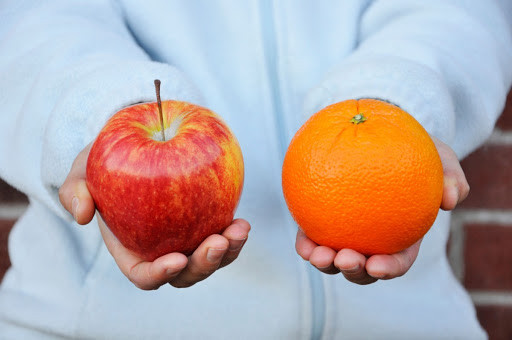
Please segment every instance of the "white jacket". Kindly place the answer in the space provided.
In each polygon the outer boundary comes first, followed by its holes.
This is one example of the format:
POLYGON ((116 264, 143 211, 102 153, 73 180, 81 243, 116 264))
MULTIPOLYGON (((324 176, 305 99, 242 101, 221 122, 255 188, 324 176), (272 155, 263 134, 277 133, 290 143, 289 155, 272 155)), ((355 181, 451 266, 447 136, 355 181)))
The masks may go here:
POLYGON ((280 184, 282 158, 292 136, 307 116, 326 105, 348 98, 374 97, 389 100, 412 114, 432 134, 449 144, 461 158, 479 146, 489 135, 504 103, 512 78, 512 29, 510 25, 510 1, 448 0, 232 1, 137 1, 133 0, 35 1, 10 1, 0 8, 0 176, 30 197, 30 206, 10 235, 9 248, 12 265, 0 286, 0 338, 19 339, 68 337, 106 339, 339 339, 485 339, 469 297, 452 274, 445 255, 450 213, 442 212, 424 240, 417 260, 406 276, 365 286, 353 285, 340 275, 326 276, 302 260, 294 250, 296 228, 285 205, 280 184), (168 285, 151 292, 138 290, 122 275, 104 245, 95 222, 79 228, 58 203, 57 192, 78 152, 95 137, 107 119, 121 108, 139 102, 154 101, 153 79, 162 79, 162 98, 184 100, 207 106, 225 118, 241 144, 245 162, 245 185, 237 216, 247 219, 253 228, 239 260, 189 289, 176 289, 168 285))

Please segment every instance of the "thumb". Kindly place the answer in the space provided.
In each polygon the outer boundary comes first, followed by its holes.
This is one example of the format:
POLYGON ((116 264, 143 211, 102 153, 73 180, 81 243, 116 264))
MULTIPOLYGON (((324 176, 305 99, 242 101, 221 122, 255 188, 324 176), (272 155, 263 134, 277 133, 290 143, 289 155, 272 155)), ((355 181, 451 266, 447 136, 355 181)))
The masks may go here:
POLYGON ((86 184, 86 168, 87 160, 92 143, 84 148, 77 156, 73 163, 70 171, 59 191, 59 198, 62 205, 69 213, 71 213, 76 222, 83 225, 89 223, 94 216, 95 209, 94 202, 86 184))
POLYGON ((443 168, 444 184, 442 201, 441 205, 441 209, 446 210, 452 210, 468 196, 470 189, 463 170, 455 152, 448 145, 433 137, 433 140, 439 153, 442 162, 443 168))

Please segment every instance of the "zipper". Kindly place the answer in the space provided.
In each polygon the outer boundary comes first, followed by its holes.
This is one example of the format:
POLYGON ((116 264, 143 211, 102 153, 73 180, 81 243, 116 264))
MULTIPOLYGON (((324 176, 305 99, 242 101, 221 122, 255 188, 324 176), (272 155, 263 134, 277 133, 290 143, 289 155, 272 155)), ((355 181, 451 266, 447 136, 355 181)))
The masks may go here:
MULTIPOLYGON (((273 107, 275 123, 278 135, 280 164, 282 164, 287 148, 287 131, 283 116, 284 112, 280 92, 279 72, 277 58, 278 60, 277 43, 276 41, 275 10, 274 6, 280 3, 269 0, 262 0, 260 3, 260 16, 264 47, 264 56, 266 60, 272 106, 273 107)), ((311 292, 312 318, 311 340, 316 340, 322 338, 325 321, 325 295, 323 281, 320 273, 317 269, 310 265, 306 265, 311 292)), ((288 225, 293 226, 295 232, 295 224, 289 221, 288 225)))
POLYGON ((274 2, 271 0, 260 1, 261 7, 261 24, 263 36, 264 50, 264 56, 266 60, 272 106, 274 110, 275 123, 277 127, 280 156, 281 165, 284 158, 284 156, 287 149, 286 137, 283 118, 283 108, 280 95, 280 84, 278 74, 276 35, 274 12, 274 2))

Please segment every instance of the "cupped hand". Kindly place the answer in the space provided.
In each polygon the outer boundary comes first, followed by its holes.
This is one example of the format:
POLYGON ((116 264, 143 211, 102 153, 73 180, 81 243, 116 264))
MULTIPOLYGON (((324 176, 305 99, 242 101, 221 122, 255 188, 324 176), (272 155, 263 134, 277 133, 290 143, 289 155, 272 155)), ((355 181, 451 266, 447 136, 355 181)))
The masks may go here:
MULTIPOLYGON (((172 253, 164 255, 151 262, 146 261, 136 254, 123 246, 120 242, 112 233, 98 213, 98 224, 105 244, 123 274, 137 287, 144 290, 154 290, 167 283, 179 288, 189 287, 207 278, 217 270, 233 262, 238 256, 247 239, 251 227, 248 222, 242 219, 236 219, 224 231, 221 235, 217 234, 210 236, 203 241, 193 254, 188 257, 180 253, 172 253)), ((59 196, 61 203, 66 210, 72 214, 76 222, 83 225, 89 223, 95 215, 95 207, 94 202, 86 184, 86 167, 87 159, 92 143, 85 147, 76 158, 66 179, 59 191, 59 196)))
MULTIPOLYGON (((327 274, 336 274, 341 272, 348 281, 363 285, 373 283, 380 279, 386 280, 402 276, 410 269, 417 257, 420 247, 421 239, 410 247, 398 253, 389 255, 380 254, 367 257, 351 249, 343 249, 338 252, 326 246, 319 246, 305 235, 302 231, 298 229, 296 241, 296 251, 304 260, 308 261, 319 270, 327 274)), ((467 197, 470 189, 456 154, 450 147, 438 139, 432 136, 443 165, 444 183, 442 202, 440 208, 444 210, 452 210, 467 197)))

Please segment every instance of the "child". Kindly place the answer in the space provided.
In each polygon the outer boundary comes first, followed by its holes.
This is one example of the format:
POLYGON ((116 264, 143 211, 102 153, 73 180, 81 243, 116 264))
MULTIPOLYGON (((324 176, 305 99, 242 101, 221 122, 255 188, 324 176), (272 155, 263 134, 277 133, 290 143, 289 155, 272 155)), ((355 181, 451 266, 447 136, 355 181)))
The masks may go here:
POLYGON ((505 1, 415 1, 411 0, 312 2, 280 1, 156 1, 149 2, 94 0, 73 2, 58 0, 46 2, 12 1, 0 8, 0 100, 3 112, 0 119, 0 176, 30 197, 30 206, 11 233, 9 246, 12 265, 0 288, 0 334, 6 339, 101 338, 109 339, 178 338, 308 339, 312 338, 485 339, 470 299, 451 272, 444 252, 451 215, 443 210, 422 242, 398 254, 368 258, 348 249, 337 252, 315 244, 296 229, 282 198, 280 178, 282 160, 291 137, 308 116, 329 104, 351 98, 376 97, 395 103, 413 115, 435 139, 444 165, 445 181, 442 209, 451 210, 467 195, 468 187, 458 161, 485 141, 503 107, 512 78, 512 29, 504 14, 505 1), (221 235, 211 236, 189 257, 172 253, 146 264, 125 250, 100 219, 93 218, 94 206, 84 181, 88 147, 108 118, 123 107, 139 102, 154 101, 153 79, 162 79, 162 98, 182 100, 206 106, 222 116, 237 136, 243 152, 246 170, 244 192, 233 224, 221 235))

